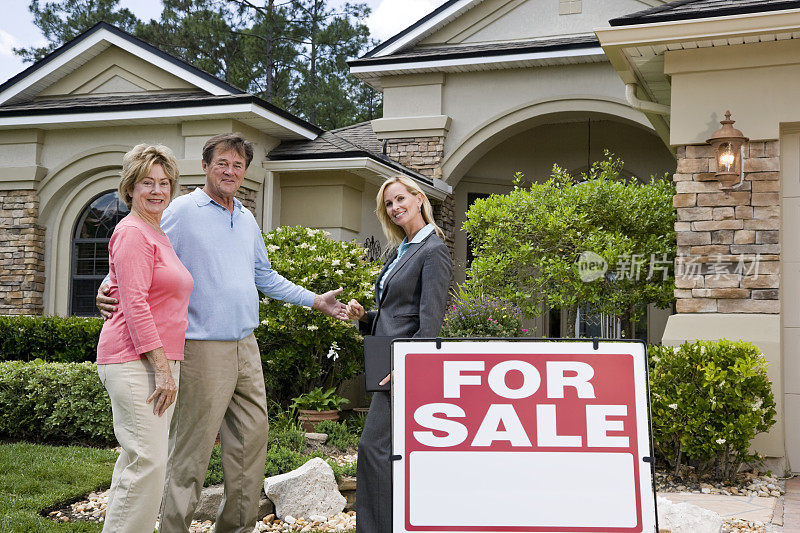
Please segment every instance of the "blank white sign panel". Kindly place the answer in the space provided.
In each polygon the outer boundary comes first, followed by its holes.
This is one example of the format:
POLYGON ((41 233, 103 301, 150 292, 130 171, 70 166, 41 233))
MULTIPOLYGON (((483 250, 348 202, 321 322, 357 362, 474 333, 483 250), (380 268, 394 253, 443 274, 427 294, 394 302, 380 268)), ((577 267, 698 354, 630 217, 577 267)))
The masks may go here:
POLYGON ((524 524, 558 527, 632 527, 636 525, 636 490, 633 480, 633 456, 620 454, 573 453, 459 452, 413 452, 409 458, 411 466, 409 507, 411 524, 422 526, 478 526, 485 523, 503 527, 524 524), (572 507, 569 513, 564 512, 565 501, 580 501, 581 505, 572 507), (590 476, 567 476, 564 472, 593 472, 590 476), (620 509, 620 501, 627 505, 623 513, 620 509))

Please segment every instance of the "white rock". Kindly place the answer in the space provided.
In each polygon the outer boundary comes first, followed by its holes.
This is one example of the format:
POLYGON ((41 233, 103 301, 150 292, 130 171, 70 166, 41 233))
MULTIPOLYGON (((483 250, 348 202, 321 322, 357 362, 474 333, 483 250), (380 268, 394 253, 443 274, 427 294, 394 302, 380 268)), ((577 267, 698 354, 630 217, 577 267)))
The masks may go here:
POLYGON ((293 524, 297 521, 296 520, 292 515, 286 515, 283 517, 283 521, 289 524, 293 524))
POLYGON ((340 493, 331 467, 322 459, 317 457, 312 459, 296 470, 265 479, 264 486, 265 493, 275 505, 275 514, 284 521, 286 515, 307 517, 313 515, 332 516, 342 511, 346 504, 346 500, 340 493))
POLYGON ((676 504, 665 498, 658 496, 657 503, 659 528, 669 530, 673 533, 719 533, 722 528, 722 519, 719 514, 687 503, 676 504))
POLYGON ((305 433, 305 437, 307 442, 311 443, 315 443, 320 445, 325 443, 329 438, 328 434, 322 433, 308 432, 310 433, 305 433))
POLYGON ((326 522, 327 518, 326 516, 312 514, 308 516, 308 520, 312 521, 313 522, 326 522))

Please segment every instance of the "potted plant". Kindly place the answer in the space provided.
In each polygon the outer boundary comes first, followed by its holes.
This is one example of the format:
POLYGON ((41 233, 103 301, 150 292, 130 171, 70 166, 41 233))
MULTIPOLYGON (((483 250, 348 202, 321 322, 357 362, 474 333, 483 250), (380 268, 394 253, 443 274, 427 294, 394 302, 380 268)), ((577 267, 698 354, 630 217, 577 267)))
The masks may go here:
POLYGON ((294 398, 291 407, 297 410, 299 419, 303 425, 303 429, 307 432, 313 432, 316 424, 324 420, 330 420, 337 421, 339 418, 339 411, 344 404, 350 401, 335 394, 335 388, 331 388, 323 392, 322 387, 317 387, 309 392, 294 398))

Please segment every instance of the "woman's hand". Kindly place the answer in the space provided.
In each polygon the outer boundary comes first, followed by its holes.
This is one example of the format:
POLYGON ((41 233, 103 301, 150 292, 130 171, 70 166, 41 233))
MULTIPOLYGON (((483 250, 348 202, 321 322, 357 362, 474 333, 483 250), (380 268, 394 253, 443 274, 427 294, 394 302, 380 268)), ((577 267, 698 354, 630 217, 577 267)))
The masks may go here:
POLYGON ((359 320, 360 321, 366 316, 366 312, 363 306, 355 300, 351 299, 347 306, 347 314, 349 319, 359 320))
POLYGON ((177 397, 178 388, 175 383, 172 376, 168 361, 165 356, 163 348, 158 348, 145 353, 146 356, 154 368, 155 380, 155 389, 151 395, 147 398, 146 403, 154 402, 153 411, 157 416, 162 416, 177 397))
POLYGON ((393 370, 391 373, 387 375, 384 379, 379 382, 379 385, 382 386, 391 381, 391 379, 393 375, 393 370))

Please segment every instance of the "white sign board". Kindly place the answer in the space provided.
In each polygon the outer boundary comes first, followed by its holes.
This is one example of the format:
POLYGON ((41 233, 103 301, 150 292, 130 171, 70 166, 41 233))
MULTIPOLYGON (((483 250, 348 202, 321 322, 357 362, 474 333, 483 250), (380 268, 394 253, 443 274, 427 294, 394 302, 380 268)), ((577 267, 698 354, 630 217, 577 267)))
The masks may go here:
POLYGON ((394 532, 655 532, 656 526, 651 457, 646 355, 643 343, 603 341, 594 348, 592 341, 443 341, 438 349, 433 341, 396 341, 393 345, 393 455, 393 508, 394 532))

